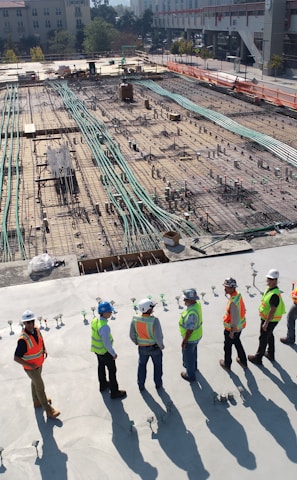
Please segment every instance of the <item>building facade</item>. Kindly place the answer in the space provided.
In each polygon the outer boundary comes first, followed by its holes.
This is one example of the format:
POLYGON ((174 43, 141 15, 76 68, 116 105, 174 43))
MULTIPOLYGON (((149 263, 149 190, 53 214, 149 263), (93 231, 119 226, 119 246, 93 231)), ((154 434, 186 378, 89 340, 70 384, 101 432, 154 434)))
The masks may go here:
MULTIPOLYGON (((297 0, 267 0, 263 1, 251 0, 247 1, 239 0, 152 0, 152 9, 154 16, 154 27, 160 30, 166 29, 169 42, 183 33, 188 39, 194 38, 195 34, 199 34, 205 46, 211 46, 215 57, 224 59, 228 54, 240 57, 243 62, 247 62, 252 58, 255 64, 267 71, 273 54, 281 55, 285 59, 286 68, 297 69, 297 0)), ((143 0, 132 0, 138 4, 144 4, 143 0)))
POLYGON ((74 35, 86 25, 90 22, 90 0, 26 0, 22 1, 0 1, 0 37, 5 40, 10 40, 18 46, 21 51, 22 39, 33 36, 37 39, 42 48, 46 51, 49 32, 61 30, 66 30, 74 35))

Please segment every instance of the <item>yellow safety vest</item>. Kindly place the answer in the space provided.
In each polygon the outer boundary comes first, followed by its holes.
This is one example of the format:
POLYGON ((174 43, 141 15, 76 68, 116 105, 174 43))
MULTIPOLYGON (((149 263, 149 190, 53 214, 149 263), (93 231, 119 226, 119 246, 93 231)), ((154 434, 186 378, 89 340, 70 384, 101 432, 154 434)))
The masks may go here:
POLYGON ((271 322, 277 322, 281 320, 282 315, 286 312, 285 307, 280 291, 278 287, 271 289, 268 287, 265 291, 262 297, 261 302, 259 309, 260 318, 265 321, 266 320, 271 307, 270 306, 270 301, 271 297, 275 294, 278 295, 280 301, 278 306, 275 311, 274 316, 271 322))
POLYGON ((188 340, 190 342, 195 342, 199 340, 202 336, 202 310, 200 302, 196 302, 196 303, 192 305, 183 312, 182 313, 179 322, 179 327, 182 338, 184 338, 186 334, 187 330, 185 327, 188 317, 193 313, 196 317, 196 323, 193 331, 191 335, 188 340))
POLYGON ((244 302, 242 297, 240 293, 236 292, 230 296, 226 308, 226 312, 223 319, 224 324, 224 328, 229 331, 231 331, 231 317, 230 308, 232 303, 234 303, 238 309, 239 313, 239 319, 238 323, 235 327, 236 332, 237 331, 241 331, 246 325, 246 320, 245 316, 246 310, 244 302))
POLYGON ((153 316, 134 316, 133 319, 137 340, 137 344, 140 346, 144 346, 155 345, 156 341, 154 336, 153 325, 155 317, 153 316))
MULTIPOLYGON (((103 341, 101 337, 98 333, 102 326, 107 325, 107 320, 103 318, 99 319, 95 317, 92 321, 91 326, 92 331, 91 344, 91 352, 94 352, 100 355, 104 355, 107 351, 107 350, 104 345, 103 341)), ((109 336, 111 343, 113 343, 113 338, 111 334, 111 332, 109 336)))

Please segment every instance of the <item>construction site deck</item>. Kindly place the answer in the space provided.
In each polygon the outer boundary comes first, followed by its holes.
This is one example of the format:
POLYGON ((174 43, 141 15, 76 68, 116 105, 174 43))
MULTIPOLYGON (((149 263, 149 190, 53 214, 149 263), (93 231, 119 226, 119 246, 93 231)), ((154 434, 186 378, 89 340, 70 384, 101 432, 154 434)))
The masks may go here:
POLYGON ((204 109, 222 114, 241 126, 275 139, 295 150, 297 146, 296 119, 269 105, 251 103, 234 95, 231 91, 219 92, 196 80, 165 71, 153 75, 154 85, 180 97, 181 103, 146 86, 149 75, 86 78, 54 79, 22 85, 17 83, 3 85, 0 92, 2 108, 1 151, 1 240, 0 261, 4 263, 27 260, 44 252, 57 257, 76 255, 81 273, 165 262, 170 258, 170 252, 164 244, 164 234, 176 231, 182 243, 192 246, 197 256, 208 253, 201 247, 227 238, 247 242, 262 232, 277 231, 278 226, 295 227, 297 204, 297 169, 293 162, 273 153, 255 141, 238 134, 183 106, 184 98, 204 109), (122 85, 130 87, 130 98, 123 97, 122 85))

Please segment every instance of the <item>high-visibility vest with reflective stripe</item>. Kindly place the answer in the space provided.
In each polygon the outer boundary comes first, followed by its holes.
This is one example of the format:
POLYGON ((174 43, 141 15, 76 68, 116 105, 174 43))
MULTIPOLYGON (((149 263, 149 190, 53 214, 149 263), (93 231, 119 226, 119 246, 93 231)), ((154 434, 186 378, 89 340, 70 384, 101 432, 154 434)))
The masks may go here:
POLYGON ((182 338, 184 338, 186 334, 187 330, 185 327, 188 317, 193 313, 196 317, 196 323, 192 333, 188 340, 190 342, 194 342, 199 340, 202 336, 202 310, 200 302, 196 302, 196 303, 190 306, 184 311, 182 313, 179 322, 179 327, 182 338))
MULTIPOLYGON (((24 340, 27 345, 27 351, 22 358, 27 362, 31 363, 33 365, 39 367, 43 365, 44 359, 44 345, 43 338, 38 328, 35 328, 38 338, 38 344, 33 335, 27 334, 25 330, 23 330, 18 340, 24 340)), ((23 366, 25 370, 31 370, 30 366, 24 365, 23 366)))
MULTIPOLYGON (((94 352, 100 355, 106 354, 107 350, 104 345, 103 341, 101 337, 98 333, 102 326, 107 325, 107 320, 103 318, 98 319, 96 316, 92 321, 91 326, 92 331, 91 344, 91 352, 94 352)), ((110 331, 109 339, 110 338, 111 343, 113 343, 113 338, 110 331)))
POLYGON ((235 291, 230 297, 227 303, 226 310, 223 320, 225 330, 231 331, 231 323, 232 321, 230 308, 231 310, 231 304, 234 303, 238 309, 239 315, 239 317, 238 322, 236 326, 232 326, 234 327, 236 331, 241 331, 246 325, 246 320, 245 316, 246 310, 244 302, 242 297, 240 293, 236 292, 235 291))
POLYGON ((278 307, 277 307, 272 320, 269 321, 273 322, 277 322, 281 320, 282 315, 286 312, 285 307, 280 291, 278 287, 276 287, 272 289, 267 288, 264 293, 262 297, 261 302, 259 309, 260 317, 262 320, 266 320, 271 307, 270 306, 270 301, 271 297, 275 294, 278 295, 279 299, 279 303, 278 307))
POLYGON ((157 344, 154 336, 154 331, 153 327, 155 316, 134 316, 133 319, 137 340, 137 344, 140 346, 147 346, 157 344))

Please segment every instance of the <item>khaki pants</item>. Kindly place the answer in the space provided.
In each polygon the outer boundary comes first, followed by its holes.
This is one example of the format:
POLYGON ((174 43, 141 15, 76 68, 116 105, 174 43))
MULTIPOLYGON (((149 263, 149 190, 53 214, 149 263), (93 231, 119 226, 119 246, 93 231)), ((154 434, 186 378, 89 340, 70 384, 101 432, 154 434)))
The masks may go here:
POLYGON ((25 371, 31 380, 31 389, 33 401, 34 403, 38 403, 39 402, 43 408, 47 411, 50 407, 48 403, 46 394, 44 388, 44 383, 41 375, 42 371, 42 367, 32 370, 25 370, 25 371))

